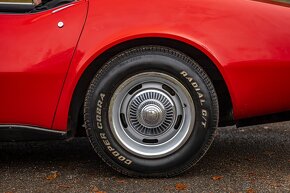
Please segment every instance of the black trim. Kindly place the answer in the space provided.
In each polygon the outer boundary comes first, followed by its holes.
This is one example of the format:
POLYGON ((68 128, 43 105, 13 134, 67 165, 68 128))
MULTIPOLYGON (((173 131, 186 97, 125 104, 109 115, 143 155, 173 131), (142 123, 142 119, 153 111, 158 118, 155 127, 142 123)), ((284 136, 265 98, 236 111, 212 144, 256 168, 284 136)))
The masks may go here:
POLYGON ((0 13, 29 13, 34 7, 34 5, 29 3, 0 3, 0 13))
POLYGON ((255 1, 263 3, 271 4, 280 6, 289 7, 290 7, 290 2, 284 1, 270 0, 252 0, 255 1))
POLYGON ((236 123, 237 127, 248 126, 261 124, 272 123, 285 121, 289 121, 290 119, 290 111, 286 111, 286 112, 271 114, 263 116, 261 116, 250 118, 240 120, 236 123))
POLYGON ((47 10, 60 6, 76 1, 74 0, 42 0, 42 3, 36 6, 35 7, 31 12, 32 13, 40 12, 43 11, 47 10))
POLYGON ((51 130, 35 127, 28 126, 12 125, 0 125, 0 141, 31 141, 50 140, 54 140, 59 139, 57 140, 62 140, 67 138, 67 133, 65 132, 51 130))

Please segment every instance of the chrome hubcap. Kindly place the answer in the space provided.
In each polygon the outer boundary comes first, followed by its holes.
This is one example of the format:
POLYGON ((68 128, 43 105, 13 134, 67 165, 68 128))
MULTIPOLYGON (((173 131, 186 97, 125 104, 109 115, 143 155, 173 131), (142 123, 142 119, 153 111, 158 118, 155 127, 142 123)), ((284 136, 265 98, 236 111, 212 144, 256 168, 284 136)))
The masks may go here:
POLYGON ((146 127, 152 128, 153 127, 157 127, 163 122, 164 118, 163 118, 165 114, 164 109, 162 109, 158 106, 154 104, 149 104, 144 107, 139 114, 138 119, 141 123, 143 125, 146 127))
POLYGON ((142 91, 132 98, 129 104, 128 113, 128 121, 135 130, 141 134, 146 135, 159 135, 167 131, 168 128, 172 125, 175 118, 175 109, 173 101, 167 96, 167 94, 160 91, 156 89, 150 89, 142 91))
POLYGON ((188 91, 181 83, 171 76, 162 73, 152 72, 138 74, 121 83, 114 93, 111 99, 109 109, 109 122, 113 135, 121 146, 128 151, 138 156, 148 158, 158 158, 171 154, 181 148, 191 134, 193 129, 195 118, 195 107, 191 97, 188 91))

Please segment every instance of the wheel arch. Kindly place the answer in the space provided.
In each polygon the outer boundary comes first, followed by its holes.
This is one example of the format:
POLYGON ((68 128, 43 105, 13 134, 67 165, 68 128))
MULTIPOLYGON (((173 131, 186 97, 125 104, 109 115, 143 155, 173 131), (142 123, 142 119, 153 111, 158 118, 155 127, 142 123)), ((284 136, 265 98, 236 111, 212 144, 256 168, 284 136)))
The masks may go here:
POLYGON ((68 127, 68 132, 70 136, 82 136, 86 134, 82 126, 83 122, 82 108, 86 92, 91 81, 93 77, 103 64, 113 56, 121 52, 136 46, 152 45, 156 45, 169 47, 180 51, 184 53, 198 62, 208 75, 213 83, 218 96, 220 116, 219 117, 219 126, 225 126, 234 124, 233 111, 233 106, 232 101, 226 82, 218 68, 216 64, 203 52, 201 50, 190 44, 182 41, 168 38, 147 37, 145 38, 139 38, 126 41, 120 43, 111 47, 106 50, 101 54, 95 58, 85 70, 82 74, 74 90, 69 110, 68 127))

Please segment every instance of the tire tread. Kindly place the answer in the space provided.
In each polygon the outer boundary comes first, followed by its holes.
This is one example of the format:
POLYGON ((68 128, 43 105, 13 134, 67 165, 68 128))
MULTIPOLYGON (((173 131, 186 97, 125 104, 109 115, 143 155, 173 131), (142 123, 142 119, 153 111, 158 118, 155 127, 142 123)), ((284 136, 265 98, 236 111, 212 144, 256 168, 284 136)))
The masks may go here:
POLYGON ((172 177, 180 174, 189 169, 197 163, 205 154, 209 148, 213 141, 215 136, 215 131, 217 127, 219 114, 218 103, 218 99, 214 87, 205 71, 192 59, 184 54, 176 50, 166 47, 153 45, 151 46, 144 46, 133 48, 118 54, 102 66, 95 76, 91 82, 85 98, 84 105, 84 119, 86 132, 89 139, 94 149, 102 160, 112 168, 117 171, 124 175, 132 177, 172 177), (210 128, 208 139, 206 143, 204 143, 202 147, 196 155, 196 159, 191 160, 184 164, 178 169, 169 172, 163 173, 146 174, 137 172, 134 172, 122 167, 110 160, 109 156, 104 153, 97 140, 93 137, 90 119, 89 106, 89 100, 92 96, 99 80, 108 70, 112 64, 120 59, 131 57, 133 55, 139 55, 145 52, 150 54, 150 52, 154 53, 158 52, 160 54, 173 57, 188 64, 191 64, 192 68, 200 75, 210 93, 212 104, 213 111, 212 118, 212 125, 214 125, 210 128))

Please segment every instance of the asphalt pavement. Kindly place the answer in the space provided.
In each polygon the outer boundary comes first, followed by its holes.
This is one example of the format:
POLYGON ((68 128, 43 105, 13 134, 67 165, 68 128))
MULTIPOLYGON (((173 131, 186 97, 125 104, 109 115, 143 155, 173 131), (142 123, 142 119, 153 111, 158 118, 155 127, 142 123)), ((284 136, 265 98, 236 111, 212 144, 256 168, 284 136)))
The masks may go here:
POLYGON ((129 178, 119 174, 111 169, 95 154, 86 138, 75 139, 68 142, 62 141, 29 142, 7 143, 0 143, 0 192, 6 193, 47 192, 90 192, 94 193, 113 192, 146 192, 150 193, 159 192, 242 192, 250 193, 257 192, 290 192, 290 122, 279 123, 239 128, 222 128, 218 129, 216 138, 212 146, 204 158, 194 167, 187 172, 179 176, 173 178, 151 179, 145 179, 129 178))

